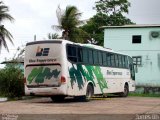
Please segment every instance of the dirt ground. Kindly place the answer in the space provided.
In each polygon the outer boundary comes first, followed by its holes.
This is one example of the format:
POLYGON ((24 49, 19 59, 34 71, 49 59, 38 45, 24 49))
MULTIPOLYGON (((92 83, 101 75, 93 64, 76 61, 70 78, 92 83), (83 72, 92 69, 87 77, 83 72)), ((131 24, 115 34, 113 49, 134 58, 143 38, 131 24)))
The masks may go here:
POLYGON ((2 102, 0 104, 0 115, 1 113, 0 120, 5 120, 5 117, 10 117, 14 118, 15 116, 15 120, 47 120, 63 120, 67 119, 76 120, 82 119, 93 120, 108 120, 112 119, 113 120, 118 118, 119 120, 121 119, 125 120, 131 119, 142 120, 147 118, 151 120, 153 119, 156 120, 160 120, 160 98, 138 97, 129 97, 125 98, 117 97, 111 97, 107 98, 102 98, 104 99, 98 98, 94 99, 89 102, 83 102, 70 98, 67 99, 63 102, 59 103, 55 103, 49 98, 36 98, 25 100, 16 101, 2 102))

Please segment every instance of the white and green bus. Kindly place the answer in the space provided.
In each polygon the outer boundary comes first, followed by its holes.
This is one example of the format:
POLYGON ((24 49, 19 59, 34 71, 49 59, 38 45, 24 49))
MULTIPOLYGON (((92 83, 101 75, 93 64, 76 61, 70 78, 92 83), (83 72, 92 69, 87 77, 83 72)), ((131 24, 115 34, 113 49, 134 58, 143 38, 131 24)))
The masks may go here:
POLYGON ((25 79, 25 95, 46 96, 50 96, 54 100, 61 100, 68 96, 78 96, 82 98, 87 101, 94 95, 105 95, 108 93, 114 93, 126 97, 130 91, 135 91, 135 76, 132 58, 127 55, 112 51, 113 50, 94 45, 90 44, 85 44, 75 43, 65 40, 55 39, 57 40, 49 40, 30 42, 26 44, 25 53, 24 67, 25 79))

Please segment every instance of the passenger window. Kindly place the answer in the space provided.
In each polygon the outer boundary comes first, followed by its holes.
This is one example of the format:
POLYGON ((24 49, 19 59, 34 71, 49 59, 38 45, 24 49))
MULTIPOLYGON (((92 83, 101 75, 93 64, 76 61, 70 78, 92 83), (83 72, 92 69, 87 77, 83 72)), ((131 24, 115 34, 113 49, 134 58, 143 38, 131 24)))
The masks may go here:
POLYGON ((102 52, 100 51, 98 51, 98 60, 99 58, 98 62, 99 60, 99 65, 102 65, 102 52))
POLYGON ((129 68, 128 63, 128 58, 129 57, 125 56, 125 68, 129 68))
POLYGON ((93 54, 92 50, 88 50, 89 52, 89 64, 93 64, 93 54))
POLYGON ((122 56, 122 67, 125 68, 125 56, 122 56))
POLYGON ((98 54, 96 50, 94 50, 93 53, 94 60, 94 64, 98 64, 98 54))
POLYGON ((120 68, 122 68, 122 56, 120 55, 118 55, 119 65, 120 68))
POLYGON ((67 47, 68 59, 73 62, 77 62, 77 54, 76 56, 77 50, 75 46, 69 46, 67 47))
POLYGON ((82 62, 83 58, 82 48, 78 47, 78 62, 82 62))
POLYGON ((111 66, 114 67, 115 67, 115 58, 114 54, 111 54, 111 66))
POLYGON ((111 54, 109 52, 107 55, 107 66, 111 67, 111 54))
POLYGON ((107 61, 106 54, 107 53, 103 52, 103 58, 102 56, 103 60, 103 65, 106 66, 107 65, 107 61))
POLYGON ((88 54, 88 50, 85 48, 81 51, 83 51, 83 63, 87 63, 88 65, 88 56, 89 58, 88 54))
POLYGON ((119 67, 119 63, 118 56, 119 55, 115 54, 115 66, 118 67, 119 67))

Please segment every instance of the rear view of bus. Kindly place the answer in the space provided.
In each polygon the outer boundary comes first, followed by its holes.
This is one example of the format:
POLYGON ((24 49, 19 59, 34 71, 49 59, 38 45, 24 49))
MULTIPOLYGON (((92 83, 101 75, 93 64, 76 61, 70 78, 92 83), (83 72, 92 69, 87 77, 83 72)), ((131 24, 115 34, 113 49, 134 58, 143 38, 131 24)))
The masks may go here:
POLYGON ((25 94, 27 95, 46 96, 53 96, 60 95, 64 96, 66 91, 66 86, 62 84, 65 83, 65 80, 62 75, 62 69, 61 71, 63 57, 65 57, 61 54, 64 53, 62 45, 62 41, 58 40, 49 40, 47 41, 39 41, 31 42, 26 44, 25 55, 25 80, 25 94))

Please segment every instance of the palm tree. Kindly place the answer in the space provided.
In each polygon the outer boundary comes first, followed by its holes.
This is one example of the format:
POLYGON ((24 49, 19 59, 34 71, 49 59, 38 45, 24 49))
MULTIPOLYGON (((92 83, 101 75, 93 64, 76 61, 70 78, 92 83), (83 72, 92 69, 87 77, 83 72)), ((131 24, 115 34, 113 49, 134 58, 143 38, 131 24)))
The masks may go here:
POLYGON ((2 1, 0 3, 0 51, 2 47, 2 44, 7 50, 9 53, 8 45, 7 47, 6 39, 8 39, 13 45, 13 40, 12 42, 13 37, 9 31, 4 27, 5 26, 1 24, 3 20, 7 20, 12 21, 15 19, 7 12, 9 12, 9 8, 7 6, 6 7, 2 1))
POLYGON ((58 30, 62 30, 62 38, 65 39, 75 42, 83 42, 87 41, 88 38, 91 38, 89 36, 86 32, 79 28, 79 26, 83 23, 80 19, 82 12, 81 14, 75 6, 67 6, 64 12, 58 5, 58 7, 56 12, 57 16, 59 25, 55 25, 51 26, 55 29, 56 28, 58 30))

